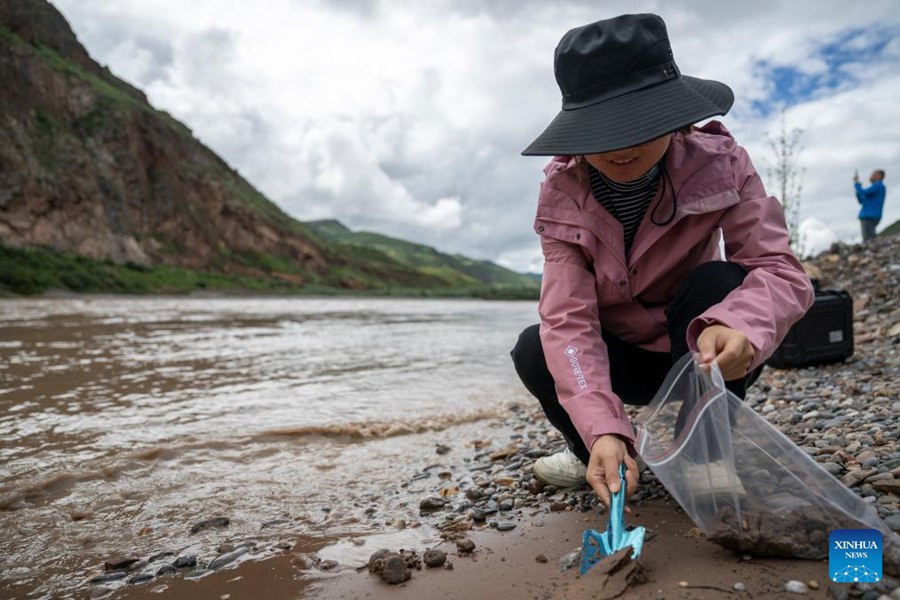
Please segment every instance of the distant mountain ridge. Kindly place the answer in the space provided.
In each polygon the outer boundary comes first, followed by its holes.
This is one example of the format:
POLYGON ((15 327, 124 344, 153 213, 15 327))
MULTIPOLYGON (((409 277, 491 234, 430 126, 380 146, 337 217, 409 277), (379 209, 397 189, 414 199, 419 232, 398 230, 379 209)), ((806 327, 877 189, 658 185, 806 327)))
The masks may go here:
MULTIPOLYGON (((89 277, 94 283, 82 285, 72 276, 53 271, 78 263, 85 274, 100 269, 115 279, 130 281, 149 269, 178 270, 179 291, 190 281, 189 271, 223 275, 212 279, 225 286, 257 278, 284 289, 411 293, 493 295, 535 297, 537 288, 525 286, 501 267, 457 257, 456 267, 446 263, 426 264, 397 254, 402 241, 383 237, 377 248, 360 245, 360 237, 350 243, 290 217, 193 136, 190 130, 165 112, 154 109, 140 90, 121 80, 90 57, 58 10, 45 0, 0 0, 0 159, 0 243, 7 248, 0 260, 20 262, 17 266, 0 264, 0 288, 39 290, 49 285, 102 292, 106 277, 89 277), (118 267, 132 268, 136 273, 120 273, 118 267)), ((159 270, 146 289, 167 285, 159 270)))
POLYGON ((535 287, 533 278, 500 266, 490 261, 472 259, 459 254, 448 254, 440 252, 432 247, 368 231, 352 231, 337 220, 329 220, 309 221, 304 223, 323 237, 334 242, 379 250, 392 259, 445 280, 451 285, 463 285, 484 284, 527 288, 535 287))

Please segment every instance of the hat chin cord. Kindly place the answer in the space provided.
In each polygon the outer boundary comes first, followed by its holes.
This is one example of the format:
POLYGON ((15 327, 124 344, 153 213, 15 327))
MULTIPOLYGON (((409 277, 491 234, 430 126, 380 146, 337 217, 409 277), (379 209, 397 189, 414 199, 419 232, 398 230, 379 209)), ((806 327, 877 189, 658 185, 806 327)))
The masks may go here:
POLYGON ((658 201, 651 212, 651 222, 657 226, 665 226, 670 224, 674 219, 677 209, 677 194, 672 183, 664 162, 661 164, 662 172, 662 180, 663 190, 658 201), (665 221, 661 222, 657 221, 655 214, 659 208, 662 201, 665 196, 666 188, 671 190, 673 202, 673 205, 671 213, 665 221), (666 184, 668 181, 668 187, 666 184))

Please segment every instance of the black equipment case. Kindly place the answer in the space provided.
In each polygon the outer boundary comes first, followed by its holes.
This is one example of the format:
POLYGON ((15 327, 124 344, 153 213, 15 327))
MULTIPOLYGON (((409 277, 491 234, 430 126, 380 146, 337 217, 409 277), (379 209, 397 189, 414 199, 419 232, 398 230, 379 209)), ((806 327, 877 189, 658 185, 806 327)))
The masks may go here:
POLYGON ((816 292, 814 304, 802 319, 793 326, 778 349, 768 360, 768 364, 777 368, 800 367, 842 361, 852 356, 854 351, 852 297, 844 290, 821 290, 815 285, 816 292))

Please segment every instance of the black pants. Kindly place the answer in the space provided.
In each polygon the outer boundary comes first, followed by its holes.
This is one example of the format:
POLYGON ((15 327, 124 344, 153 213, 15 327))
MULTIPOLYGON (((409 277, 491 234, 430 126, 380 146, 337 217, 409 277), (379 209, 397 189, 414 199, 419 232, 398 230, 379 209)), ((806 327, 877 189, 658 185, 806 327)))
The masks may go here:
MULTIPOLYGON (((686 331, 690 322, 710 307, 722 301, 725 296, 741 284, 747 273, 735 263, 715 261, 701 264, 690 273, 666 310, 671 353, 652 352, 624 342, 605 330, 601 334, 607 347, 612 389, 626 404, 645 405, 650 402, 663 382, 671 366, 689 350, 686 340, 686 331)), ((553 378, 548 369, 539 335, 539 324, 527 327, 521 334, 511 354, 516 370, 527 390, 538 399, 550 423, 563 434, 571 450, 587 465, 589 453, 566 411, 559 403, 553 378)), ((741 399, 745 397, 746 387, 754 382, 761 371, 761 367, 743 378, 726 382, 726 387, 741 399)))

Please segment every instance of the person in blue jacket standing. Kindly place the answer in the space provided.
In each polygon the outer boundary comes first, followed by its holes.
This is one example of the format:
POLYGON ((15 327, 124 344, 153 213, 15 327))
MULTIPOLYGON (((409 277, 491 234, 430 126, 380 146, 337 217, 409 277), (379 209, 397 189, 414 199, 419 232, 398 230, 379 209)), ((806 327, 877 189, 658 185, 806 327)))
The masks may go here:
POLYGON ((858 218, 861 223, 862 238, 863 244, 876 236, 876 227, 881 220, 886 191, 883 181, 885 174, 884 170, 874 170, 869 179, 871 185, 864 189, 859 182, 858 174, 854 174, 853 180, 857 199, 861 206, 858 218))

